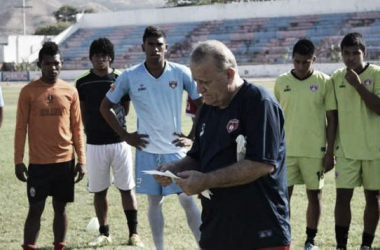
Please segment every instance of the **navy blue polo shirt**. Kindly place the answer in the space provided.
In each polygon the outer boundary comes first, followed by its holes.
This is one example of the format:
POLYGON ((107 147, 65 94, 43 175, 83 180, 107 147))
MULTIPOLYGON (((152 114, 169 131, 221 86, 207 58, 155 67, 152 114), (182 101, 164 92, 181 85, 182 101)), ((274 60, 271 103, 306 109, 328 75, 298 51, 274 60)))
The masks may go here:
POLYGON ((211 189, 212 194, 210 200, 202 196, 201 200, 203 209, 202 218, 200 246, 208 250, 215 249, 235 249, 244 250, 289 245, 291 240, 290 233, 289 208, 287 198, 287 189, 285 159, 284 119, 282 110, 272 94, 264 88, 245 82, 226 109, 221 109, 207 105, 203 106, 196 129, 195 140, 192 148, 187 155, 196 159, 200 164, 200 171, 205 173, 229 166, 236 163, 236 137, 241 134, 245 137, 247 142, 245 159, 257 162, 268 163, 275 167, 273 172, 250 183, 233 187, 211 189))

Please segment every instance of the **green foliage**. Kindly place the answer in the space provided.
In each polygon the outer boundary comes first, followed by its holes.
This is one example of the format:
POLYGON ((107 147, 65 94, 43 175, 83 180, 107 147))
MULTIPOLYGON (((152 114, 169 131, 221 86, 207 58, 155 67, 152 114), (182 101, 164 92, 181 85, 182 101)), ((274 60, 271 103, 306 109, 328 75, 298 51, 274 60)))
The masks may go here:
POLYGON ((71 25, 71 23, 61 22, 60 23, 52 24, 50 24, 38 27, 35 32, 35 35, 57 35, 63 31, 71 25))
POLYGON ((174 6, 178 7, 182 6, 201 5, 220 4, 224 4, 236 2, 254 2, 273 1, 271 0, 166 0, 166 4, 169 6, 174 6))
POLYGON ((76 14, 80 13, 81 11, 77 8, 73 6, 67 5, 63 5, 65 6, 60 7, 57 11, 53 12, 54 17, 56 18, 57 22, 75 22, 76 18, 76 14))

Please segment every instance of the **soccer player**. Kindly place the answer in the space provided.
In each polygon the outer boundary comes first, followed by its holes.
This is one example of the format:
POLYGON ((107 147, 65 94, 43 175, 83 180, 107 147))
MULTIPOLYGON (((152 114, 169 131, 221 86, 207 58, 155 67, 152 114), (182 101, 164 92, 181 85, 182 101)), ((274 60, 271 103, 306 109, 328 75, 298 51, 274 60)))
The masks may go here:
POLYGON ((65 245, 65 239, 68 223, 66 208, 67 202, 74 202, 74 182, 79 182, 83 178, 85 171, 85 161, 83 131, 78 93, 72 85, 58 78, 62 65, 61 56, 58 46, 53 42, 46 42, 40 51, 37 64, 42 74, 41 78, 33 81, 22 88, 18 101, 15 136, 15 151, 14 156, 16 177, 21 181, 27 182, 27 192, 29 203, 29 210, 24 229, 23 249, 36 249, 36 243, 40 228, 40 223, 47 196, 53 196, 54 219, 53 223, 54 243, 54 250, 63 249, 65 245), (29 150, 29 166, 27 169, 23 161, 26 136, 28 134, 29 150), (78 164, 74 164, 74 148, 78 157, 78 164))
POLYGON ((180 136, 181 132, 181 106, 183 91, 185 90, 198 106, 202 105, 202 100, 196 90, 196 84, 191 75, 190 68, 165 60, 165 54, 167 50, 166 36, 163 30, 157 27, 149 26, 144 31, 142 49, 145 53, 145 62, 125 70, 117 79, 115 83, 115 89, 108 92, 101 105, 101 113, 114 130, 129 144, 136 147, 136 173, 137 193, 148 194, 148 217, 153 236, 154 243, 157 250, 164 249, 163 235, 164 221, 162 210, 164 196, 177 193, 180 203, 185 211, 189 227, 198 242, 199 239, 200 212, 193 197, 183 194, 181 188, 173 184, 163 189, 151 176, 141 173, 145 170, 152 170, 163 163, 179 159, 185 156, 186 150, 180 136), (138 116, 138 133, 128 133, 118 122, 111 109, 127 93, 130 97, 138 116))
POLYGON ((0 88, 0 128, 1 128, 3 120, 4 114, 3 108, 4 106, 4 101, 3 99, 1 87, 0 88))
POLYGON ((286 73, 279 76, 275 84, 275 95, 283 109, 286 117, 285 126, 287 149, 287 180, 288 184, 289 204, 295 184, 305 184, 308 201, 306 216, 306 233, 307 237, 304 248, 305 250, 316 249, 314 239, 317 233, 318 224, 321 214, 321 199, 322 189, 324 182, 324 174, 331 170, 334 166, 334 143, 337 125, 337 120, 336 103, 333 86, 330 77, 312 68, 316 58, 315 53, 315 46, 310 40, 302 39, 295 44, 293 50, 293 61, 294 69, 286 73))
POLYGON ((346 67, 338 70, 332 76, 337 100, 338 114, 338 131, 336 150, 337 161, 336 168, 336 189, 337 195, 335 207, 335 226, 337 249, 346 249, 351 218, 351 211, 350 204, 353 194, 354 188, 363 185, 366 204, 364 212, 364 228, 362 239, 361 249, 370 249, 374 238, 379 219, 380 203, 380 132, 380 67, 363 61, 367 54, 365 42, 360 33, 350 33, 345 36, 341 42, 341 49, 343 61, 346 67))
MULTIPOLYGON (((100 38, 93 41, 90 47, 89 54, 90 61, 92 62, 93 68, 82 74, 76 81, 76 85, 79 95, 84 126, 87 137, 87 166, 89 182, 89 191, 94 193, 94 201, 95 211, 100 224, 99 231, 100 235, 89 243, 90 246, 97 246, 110 243, 111 239, 108 222, 108 208, 107 191, 111 184, 110 177, 110 167, 112 166, 115 187, 116 186, 120 191, 123 209, 127 219, 127 223, 129 230, 129 236, 128 245, 138 246, 143 247, 143 244, 137 232, 137 201, 133 189, 135 185, 133 177, 133 171, 132 154, 130 146, 119 137, 103 118, 99 110, 101 102, 113 83, 121 73, 111 67, 114 57, 114 47, 110 40, 106 38, 100 38)), ((124 96, 121 101, 113 106, 113 110, 118 118, 121 125, 125 128, 125 116, 128 112, 130 102, 128 96, 124 96)))
MULTIPOLYGON (((200 247, 205 250, 228 249, 250 250, 257 249, 285 250, 290 249, 290 228, 286 181, 285 158, 284 118, 280 106, 273 95, 269 93, 266 89, 244 81, 238 74, 238 68, 234 55, 225 45, 218 41, 206 41, 197 45, 192 53, 190 66, 194 78, 197 82, 198 92, 202 94, 204 103, 197 123, 194 144, 186 157, 181 160, 161 165, 158 169, 164 171, 169 170, 179 175, 182 179, 176 181, 188 195, 197 194, 209 189, 212 193, 209 198, 201 195, 202 209, 202 219, 200 247), (236 140, 239 135, 246 137, 246 150, 245 157, 238 162, 237 158, 237 145, 236 140)), ((166 185, 171 182, 171 178, 154 176, 161 184, 166 185)))

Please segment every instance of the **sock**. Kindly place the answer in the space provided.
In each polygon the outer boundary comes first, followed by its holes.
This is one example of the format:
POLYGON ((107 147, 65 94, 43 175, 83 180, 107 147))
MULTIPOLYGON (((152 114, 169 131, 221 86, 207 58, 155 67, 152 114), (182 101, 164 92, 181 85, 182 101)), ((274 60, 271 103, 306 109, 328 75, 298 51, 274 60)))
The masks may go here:
POLYGON ((343 226, 335 225, 336 240, 337 244, 337 248, 342 248, 346 249, 348 238, 349 226, 343 226))
POLYGON ((125 215, 126 215, 128 227, 129 229, 129 236, 130 238, 133 234, 137 234, 137 223, 138 225, 137 212, 139 211, 135 210, 124 210, 125 215))
POLYGON ((22 245, 23 249, 24 250, 36 250, 37 249, 37 245, 29 244, 25 245, 22 245))
POLYGON ((367 246, 371 248, 373 241, 375 236, 367 233, 363 232, 362 237, 362 242, 361 246, 367 246))
POLYGON ((306 227, 307 241, 306 239, 305 244, 308 243, 312 244, 313 246, 314 244, 314 238, 315 238, 318 231, 317 229, 313 229, 308 227, 306 227))
POLYGON ((195 238, 197 243, 199 243, 200 237, 200 235, 201 213, 193 197, 187 195, 183 193, 182 193, 178 195, 178 196, 180 203, 184 210, 186 214, 187 220, 187 222, 195 238))
POLYGON ((54 250, 63 250, 65 246, 65 243, 63 242, 53 242, 54 248, 54 250))
POLYGON ((109 226, 107 225, 101 225, 99 228, 99 233, 107 237, 109 237, 109 226))
POLYGON ((156 250, 164 250, 163 234, 164 226, 164 219, 162 211, 162 206, 164 198, 163 196, 159 195, 148 195, 148 217, 150 226, 152 233, 154 244, 155 244, 156 250))

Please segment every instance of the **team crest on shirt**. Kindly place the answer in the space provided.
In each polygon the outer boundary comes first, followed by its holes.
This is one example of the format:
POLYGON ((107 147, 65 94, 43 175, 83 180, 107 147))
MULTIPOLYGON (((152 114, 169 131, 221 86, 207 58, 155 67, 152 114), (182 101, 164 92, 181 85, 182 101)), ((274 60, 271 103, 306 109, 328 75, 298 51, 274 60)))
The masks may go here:
POLYGON ((115 89, 115 85, 113 82, 110 86, 110 90, 108 91, 113 92, 115 89))
POLYGON ((364 81, 364 85, 371 85, 372 84, 372 80, 371 79, 367 79, 364 81))
POLYGON ((31 187, 29 191, 31 197, 35 197, 36 193, 36 191, 34 187, 31 187))
POLYGON ((52 104, 53 103, 53 99, 54 99, 53 95, 49 93, 47 98, 47 102, 48 104, 52 104))
POLYGON ((311 84, 310 86, 310 90, 313 92, 317 91, 318 89, 318 85, 314 84, 311 84))
POLYGON ((141 91, 147 90, 146 89, 146 88, 144 84, 139 84, 138 89, 136 90, 141 91))
POLYGON ((239 120, 237 119, 234 119, 230 120, 227 124, 226 128, 227 128, 228 133, 230 133, 236 130, 239 126, 239 120))
POLYGON ((287 86, 286 84, 286 89, 285 87, 284 92, 288 92, 292 90, 291 89, 288 84, 287 86))
POLYGON ((178 82, 176 81, 169 81, 169 86, 173 89, 174 89, 178 86, 178 82))

